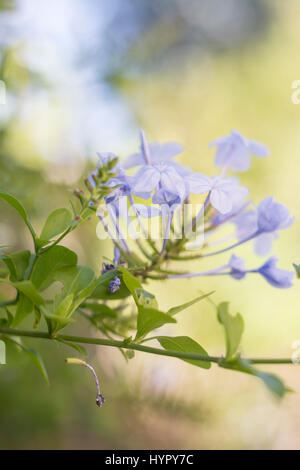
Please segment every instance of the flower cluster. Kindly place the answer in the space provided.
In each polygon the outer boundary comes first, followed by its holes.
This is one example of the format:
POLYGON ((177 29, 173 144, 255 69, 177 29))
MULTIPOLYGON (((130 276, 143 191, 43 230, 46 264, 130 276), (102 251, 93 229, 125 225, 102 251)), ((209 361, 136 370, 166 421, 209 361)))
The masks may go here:
MULTIPOLYGON (((128 157, 122 165, 118 157, 112 153, 100 154, 97 166, 85 181, 86 191, 77 188, 74 193, 81 205, 71 203, 74 216, 65 208, 57 209, 49 214, 40 234, 35 231, 22 204, 12 195, 0 189, 0 198, 19 213, 31 235, 34 251, 25 250, 12 253, 0 253, 0 281, 17 291, 13 300, 9 291, 7 299, 1 302, 0 333, 5 342, 11 337, 23 336, 64 342, 84 354, 81 343, 104 345, 118 348, 126 360, 132 359, 135 350, 161 355, 175 357, 207 370, 213 362, 225 369, 236 370, 259 377, 277 397, 282 397, 287 389, 277 376, 255 369, 254 364, 291 363, 295 359, 245 359, 239 349, 244 328, 241 314, 233 315, 229 312, 229 302, 222 302, 216 306, 218 322, 223 325, 227 350, 220 356, 210 356, 198 342, 187 336, 152 336, 152 332, 165 325, 176 323, 175 314, 213 294, 209 292, 186 303, 162 311, 155 296, 143 288, 148 279, 158 280, 212 276, 226 276, 234 280, 241 280, 254 274, 276 288, 290 288, 295 273, 277 267, 278 260, 275 255, 248 268, 242 258, 231 252, 246 243, 254 242, 254 250, 259 255, 267 255, 280 232, 290 226, 293 220, 287 208, 272 197, 265 197, 256 208, 249 196, 249 192, 230 171, 244 171, 249 167, 252 155, 264 158, 268 153, 266 147, 232 130, 231 135, 215 140, 211 145, 216 147, 215 165, 222 170, 218 174, 209 176, 193 171, 173 159, 182 152, 182 147, 177 143, 148 144, 142 131, 140 151, 128 157), (93 216, 98 216, 100 229, 97 236, 108 235, 114 242, 113 260, 106 257, 99 277, 90 266, 79 265, 77 254, 60 243, 73 229, 93 216), (101 333, 101 337, 91 338, 57 334, 73 322, 79 314, 101 333), (186 260, 216 259, 224 252, 226 260, 199 272, 189 272, 186 260), (30 317, 36 329, 43 317, 48 331, 31 331, 16 328, 26 319, 27 323, 30 317), (61 283, 61 292, 49 299, 52 284, 61 283), (158 341, 160 348, 149 347, 143 343, 150 341, 158 341), (158 226, 160 230, 159 236, 153 233, 158 226)), ((93 373, 97 389, 96 405, 101 407, 105 400, 100 391, 99 380, 92 366, 79 358, 68 358, 67 363, 85 366, 93 373)), ((48 377, 41 358, 33 349, 29 353, 48 384, 48 377)), ((26 352, 29 348, 12 338, 11 343, 26 352)), ((294 265, 299 278, 300 266, 294 265)))
MULTIPOLYGON (((161 268, 171 260, 193 259, 217 255, 235 248, 253 239, 255 253, 263 257, 270 252, 273 242, 279 235, 279 231, 289 227, 293 221, 287 208, 272 197, 267 197, 256 207, 249 197, 249 190, 241 185, 237 177, 232 175, 227 176, 228 171, 242 172, 250 168, 251 156, 266 157, 269 152, 265 146, 253 140, 247 139, 235 130, 230 135, 216 139, 209 145, 216 147, 215 165, 221 169, 220 174, 209 176, 193 171, 173 159, 183 151, 180 144, 172 142, 163 144, 155 143, 148 144, 142 130, 140 151, 129 156, 121 167, 118 157, 112 154, 100 154, 97 169, 92 172, 85 183, 94 197, 89 203, 89 208, 97 202, 98 215, 107 232, 112 233, 105 220, 104 213, 109 214, 115 235, 114 242, 119 254, 118 259, 125 259, 128 264, 134 260, 136 265, 138 259, 148 272, 153 271, 157 273, 153 278, 167 278, 192 277, 206 275, 228 275, 235 279, 242 279, 249 273, 259 273, 273 286, 281 288, 291 287, 294 273, 277 268, 277 258, 272 256, 260 268, 247 270, 244 261, 233 254, 228 264, 202 273, 175 273, 161 268), (131 251, 122 233, 119 222, 121 217, 131 221, 130 211, 137 220, 142 231, 145 235, 143 218, 161 217, 163 229, 162 244, 159 249, 147 233, 148 251, 140 240, 136 240, 137 246, 147 261, 144 261, 131 251), (188 230, 181 231, 181 236, 174 240, 176 214, 181 214, 184 206, 190 202, 192 196, 202 194, 205 199, 200 211, 193 215, 189 215, 188 230), (231 224, 232 232, 226 240, 222 239, 218 243, 233 239, 229 245, 216 251, 205 251, 215 244, 214 235, 224 224, 231 224), (188 253, 191 236, 197 238, 200 232, 204 240, 200 251, 192 254, 188 253), (142 204, 136 198, 144 200, 142 204)), ((111 283, 109 291, 114 292, 120 287, 116 277, 111 283)), ((106 265, 104 270, 110 270, 112 265, 106 265)))

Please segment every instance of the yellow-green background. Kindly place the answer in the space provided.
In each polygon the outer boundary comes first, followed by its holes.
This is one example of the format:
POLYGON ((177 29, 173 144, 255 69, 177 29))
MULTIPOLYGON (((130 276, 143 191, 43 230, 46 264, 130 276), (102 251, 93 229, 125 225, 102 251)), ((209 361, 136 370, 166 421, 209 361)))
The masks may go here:
MULTIPOLYGON (((143 127, 151 140, 181 142, 186 150, 179 160, 208 175, 214 175, 213 152, 207 148, 211 140, 236 128, 248 137, 264 142, 272 150, 268 159, 252 159, 251 171, 241 174, 241 181, 250 188, 255 204, 269 194, 288 206, 295 219, 293 226, 282 233, 273 250, 279 257, 281 268, 292 269, 292 262, 300 262, 299 198, 300 166, 300 106, 292 103, 292 81, 300 79, 299 62, 300 36, 298 24, 300 5, 297 0, 286 1, 247 1, 255 11, 264 16, 258 26, 250 21, 248 38, 228 45, 225 38, 212 47, 197 37, 182 46, 178 40, 182 32, 175 20, 153 22, 141 31, 135 42, 119 57, 117 67, 99 76, 100 86, 110 86, 109 91, 75 102, 84 87, 96 87, 98 82, 77 81, 73 78, 88 64, 75 63, 74 70, 61 71, 56 84, 53 56, 35 61, 37 33, 27 27, 37 22, 29 15, 17 39, 2 38, 2 54, 8 54, 0 77, 8 86, 7 105, 0 105, 0 187, 16 195, 24 202, 35 227, 40 228, 49 210, 68 204, 72 191, 86 169, 87 160, 95 160, 95 150, 118 151, 122 157, 137 148, 138 128, 143 127), (92 144, 72 130, 74 116, 84 119, 86 128, 94 128, 92 144), (68 86, 69 80, 75 91, 67 100, 60 91, 68 86), (96 117, 88 108, 97 106, 101 114, 98 135, 96 117), (11 106, 10 117, 4 111, 4 106, 11 106)), ((39 347, 50 373, 51 387, 47 389, 32 365, 20 357, 0 368, 0 448, 50 448, 135 449, 139 448, 262 449, 300 449, 300 368, 289 366, 264 367, 280 375, 295 392, 278 403, 256 378, 212 367, 210 371, 200 370, 174 359, 155 357, 139 354, 127 365, 117 350, 90 347, 90 359, 99 373, 107 401, 100 411, 94 405, 94 385, 86 370, 64 365, 64 358, 71 353, 63 347, 26 340, 26 344, 39 347)), ((244 316, 246 327, 242 342, 242 352, 249 356, 291 357, 293 341, 300 339, 300 301, 298 281, 292 289, 278 291, 256 276, 240 281, 213 278, 151 283, 148 288, 157 296, 162 309, 182 303, 202 291, 215 290, 214 301, 230 301, 232 314, 238 311, 244 316)), ((208 303, 202 303, 180 314, 179 325, 170 329, 170 333, 191 335, 212 354, 223 353, 223 335, 213 307, 208 303)), ((64 244, 78 252, 80 261, 98 268, 111 246, 96 239, 95 226, 92 222, 69 237, 64 244)), ((17 215, 0 203, 0 245, 9 245, 11 249, 22 249, 31 242, 17 215)), ((192 7, 206 12, 208 24, 219 19, 218 3, 181 1, 181 8, 193 17, 192 7)), ((118 32, 117 26, 110 37, 91 54, 91 64, 100 63, 106 48, 121 49, 124 44, 111 45, 118 32)), ((76 36, 76 28, 89 28, 88 22, 83 24, 75 15, 75 29, 71 27, 71 38, 62 34, 62 42, 53 40, 58 53, 76 36)), ((254 256, 251 245, 237 249, 236 253, 245 257, 249 266, 256 266, 262 261, 254 256)), ((47 2, 49 10, 49 32, 55 31, 55 15, 62 15, 58 2, 47 2)), ((226 255, 204 262, 194 262, 191 268, 198 270, 213 267, 227 259, 226 255)), ((13 7, 10 12, 1 13, 16 19, 23 2, 0 2, 0 8, 13 7)), ((239 19, 231 8, 228 24, 234 28, 239 19)), ((80 322, 72 331, 88 333, 87 326, 80 322)), ((65 15, 71 14, 70 2, 62 2, 67 5, 65 15)), ((140 2, 140 8, 147 8, 150 2, 140 2)), ((4 298, 8 293, 1 289, 0 296, 4 298)))

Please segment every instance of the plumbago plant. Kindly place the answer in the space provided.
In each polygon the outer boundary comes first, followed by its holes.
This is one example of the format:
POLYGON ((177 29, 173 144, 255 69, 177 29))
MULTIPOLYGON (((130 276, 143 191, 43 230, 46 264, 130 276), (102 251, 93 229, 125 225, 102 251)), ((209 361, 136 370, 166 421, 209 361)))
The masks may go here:
MULTIPOLYGON (((206 298, 211 303, 211 291, 179 306, 172 306, 167 312, 160 310, 155 296, 144 287, 149 279, 172 283, 172 279, 208 276, 229 276, 236 282, 250 275, 259 275, 275 288, 290 288, 295 273, 277 268, 277 258, 273 256, 253 267, 247 269, 244 260, 231 251, 245 243, 254 242, 254 251, 261 256, 267 255, 275 238, 294 221, 287 208, 268 196, 256 207, 248 196, 248 190, 240 184, 235 176, 227 176, 228 171, 241 172, 249 169, 251 156, 264 157, 268 155, 267 147, 232 130, 230 135, 215 140, 210 145, 216 147, 215 162, 221 173, 212 177, 193 172, 172 159, 183 150, 178 143, 148 144, 142 131, 140 150, 127 158, 123 166, 113 153, 100 154, 97 167, 84 182, 85 190, 77 189, 73 192, 77 199, 72 204, 72 213, 65 208, 57 209, 49 215, 40 234, 36 233, 23 206, 13 195, 0 191, 0 197, 20 214, 32 237, 34 251, 26 250, 10 253, 4 250, 1 254, 1 283, 11 285, 17 292, 14 299, 1 302, 0 319, 0 336, 2 341, 11 343, 32 357, 47 382, 48 378, 44 364, 38 352, 25 347, 23 337, 37 338, 63 343, 85 355, 84 343, 118 348, 126 360, 133 359, 135 351, 177 358, 203 369, 210 369, 212 362, 220 367, 249 374, 260 378, 276 396, 282 397, 287 389, 279 378, 254 367, 260 364, 290 364, 292 359, 247 359, 238 352, 244 328, 244 322, 241 314, 231 315, 228 301, 216 305, 217 321, 223 326, 226 345, 224 355, 217 357, 208 353, 198 342, 187 336, 167 336, 152 332, 166 325, 176 323, 179 313, 206 298), (77 254, 61 244, 66 236, 93 216, 97 217, 114 244, 114 260, 105 260, 97 274, 90 267, 78 265, 77 254), (89 337, 72 336, 64 331, 82 318, 91 324, 93 334, 89 337), (207 271, 193 272, 189 269, 189 260, 212 258, 214 267, 207 271), (225 239, 214 238, 226 225, 231 226, 231 235, 225 239), (232 252, 226 264, 218 264, 218 255, 227 252, 232 252), (22 322, 32 317, 33 328, 29 330, 19 329, 22 322), (199 206, 190 202, 198 194, 204 194, 205 202, 199 206), (51 286, 58 281, 62 290, 53 297, 51 286), (160 224, 162 233, 161 239, 154 235, 153 223, 156 228, 160 224), (148 345, 149 340, 158 343, 156 347, 148 345), (214 248, 218 241, 223 247, 219 249, 214 248)), ((68 362, 88 367, 94 375, 97 387, 97 405, 101 406, 104 400, 94 368, 82 359, 69 357, 68 362)))

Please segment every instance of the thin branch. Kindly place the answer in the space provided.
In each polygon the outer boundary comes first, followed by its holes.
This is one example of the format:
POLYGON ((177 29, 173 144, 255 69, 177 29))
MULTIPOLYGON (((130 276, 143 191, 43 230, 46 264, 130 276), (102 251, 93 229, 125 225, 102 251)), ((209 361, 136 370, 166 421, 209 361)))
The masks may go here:
MULTIPOLYGON (((134 343, 129 343, 126 341, 108 340, 108 339, 84 337, 65 335, 58 334, 54 337, 45 332, 41 332, 26 330, 22 330, 10 328, 0 327, 0 334, 35 338, 52 340, 59 339, 72 342, 108 346, 139 351, 162 356, 175 357, 181 359, 198 360, 204 362, 222 363, 223 366, 225 364, 224 357, 220 356, 220 357, 177 351, 165 350, 146 346, 134 343)), ((251 358, 247 360, 252 364, 294 364, 291 358, 251 358)))

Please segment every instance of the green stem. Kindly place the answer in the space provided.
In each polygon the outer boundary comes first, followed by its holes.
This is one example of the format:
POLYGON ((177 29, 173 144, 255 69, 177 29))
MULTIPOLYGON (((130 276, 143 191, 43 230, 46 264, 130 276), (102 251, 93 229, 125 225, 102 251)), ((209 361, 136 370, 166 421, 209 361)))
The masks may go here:
POLYGON ((168 255, 168 259, 180 261, 189 260, 193 260, 198 259, 203 257, 203 254, 185 255, 182 256, 178 255, 170 255, 172 254, 168 255))
POLYGON ((147 259, 151 261, 152 259, 152 255, 147 252, 143 246, 140 240, 138 239, 135 240, 135 241, 140 250, 147 259))
POLYGON ((151 274, 147 274, 146 277, 147 278, 155 280, 163 280, 167 279, 167 275, 165 274, 159 275, 151 274))
MULTIPOLYGON (((8 335, 52 340, 59 339, 76 343, 92 344, 97 345, 108 346, 145 352, 162 356, 174 357, 187 360, 197 360, 205 362, 222 363, 224 366, 225 361, 223 357, 218 357, 178 351, 165 350, 146 346, 140 344, 128 343, 125 341, 121 341, 110 339, 95 338, 74 336, 57 334, 54 338, 46 332, 41 332, 26 330, 22 330, 10 328, 0 327, 0 334, 4 335, 8 335)), ((292 359, 283 358, 267 359, 262 358, 258 359, 248 359, 249 362, 253 364, 293 364, 292 359)))
POLYGON ((146 240, 149 245, 157 255, 159 255, 159 251, 156 247, 155 242, 150 238, 146 238, 146 240))
POLYGON ((187 271, 183 271, 169 270, 158 268, 154 270, 156 271, 163 274, 170 275, 180 275, 187 274, 187 271))
POLYGON ((56 245, 66 237, 70 232, 76 228, 76 226, 74 227, 68 227, 62 235, 54 241, 54 242, 43 249, 43 248, 37 252, 41 254, 44 253, 56 245))

